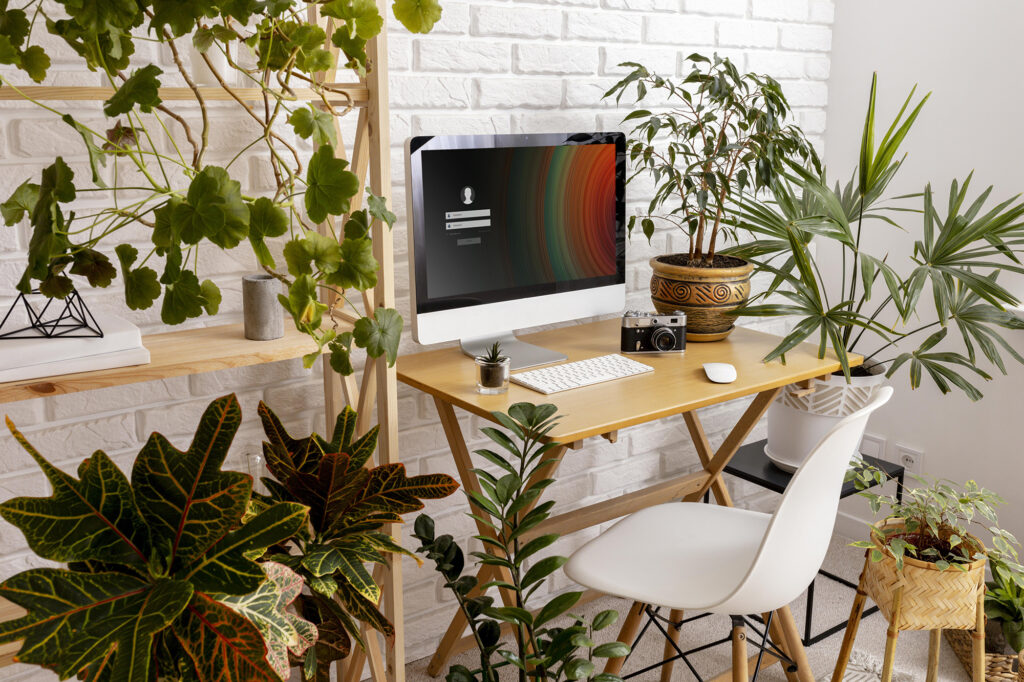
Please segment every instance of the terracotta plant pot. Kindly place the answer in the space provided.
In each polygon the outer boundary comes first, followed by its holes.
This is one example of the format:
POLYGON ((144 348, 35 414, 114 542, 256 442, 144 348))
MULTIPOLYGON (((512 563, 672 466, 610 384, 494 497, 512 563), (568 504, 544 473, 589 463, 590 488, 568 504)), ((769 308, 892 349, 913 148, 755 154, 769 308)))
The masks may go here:
POLYGON ((651 296, 654 307, 660 314, 670 314, 680 309, 687 314, 687 340, 693 342, 716 341, 726 338, 734 327, 734 317, 727 314, 745 303, 750 295, 750 280, 754 265, 737 258, 728 258, 736 264, 723 267, 694 267, 686 264, 687 254, 672 254, 652 258, 650 263, 654 271, 650 283, 651 296))

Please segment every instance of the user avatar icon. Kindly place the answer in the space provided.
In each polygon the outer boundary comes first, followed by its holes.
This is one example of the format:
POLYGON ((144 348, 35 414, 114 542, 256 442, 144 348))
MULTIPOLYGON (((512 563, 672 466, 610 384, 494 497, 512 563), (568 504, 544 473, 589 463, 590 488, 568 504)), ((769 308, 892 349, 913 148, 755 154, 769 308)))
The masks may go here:
POLYGON ((460 194, 461 200, 463 204, 468 205, 473 203, 475 199, 476 194, 474 189, 470 186, 466 186, 462 188, 460 194))

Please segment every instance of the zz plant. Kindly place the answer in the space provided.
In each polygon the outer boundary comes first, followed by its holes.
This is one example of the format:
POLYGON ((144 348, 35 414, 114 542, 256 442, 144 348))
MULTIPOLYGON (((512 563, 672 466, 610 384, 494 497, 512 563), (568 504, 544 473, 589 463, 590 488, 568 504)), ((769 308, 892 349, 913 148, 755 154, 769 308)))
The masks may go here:
POLYGON ((18 497, 0 505, 0 515, 23 532, 32 550, 43 559, 63 563, 67 567, 30 569, 0 582, 0 595, 26 609, 26 616, 0 624, 0 642, 24 640, 16 660, 49 668, 63 679, 73 676, 96 682, 154 682, 159 679, 193 682, 275 682, 288 677, 287 652, 300 653, 316 639, 316 627, 285 610, 298 593, 297 575, 285 565, 257 562, 253 558, 299 531, 307 522, 307 507, 293 502, 274 503, 247 515, 253 479, 248 475, 220 469, 242 418, 239 404, 233 395, 214 400, 203 414, 189 449, 181 452, 159 433, 152 434, 136 458, 129 480, 101 449, 82 462, 77 478, 51 465, 8 420, 9 430, 43 470, 54 491, 49 497, 18 497))
POLYGON ((423 509, 423 499, 440 499, 453 493, 459 485, 446 474, 406 475, 403 463, 372 466, 370 460, 377 446, 378 426, 355 438, 357 414, 348 407, 338 416, 330 442, 315 433, 296 440, 287 433, 278 417, 261 401, 259 411, 267 439, 262 446, 267 466, 273 477, 261 479, 270 495, 257 495, 256 509, 298 502, 310 508, 309 519, 295 536, 270 548, 265 558, 289 567, 302 576, 310 589, 297 599, 300 613, 318 626, 320 638, 304 659, 295 657, 295 663, 302 663, 308 679, 329 680, 330 662, 349 655, 352 638, 361 644, 360 621, 391 638, 395 628, 377 608, 382 591, 364 564, 386 564, 392 556, 404 554, 415 557, 386 532, 387 525, 402 522, 402 515, 423 509))
MULTIPOLYGON (((347 295, 374 287, 378 269, 369 236, 373 220, 392 226, 395 218, 382 199, 368 192, 364 208, 354 210, 360 199, 360 180, 336 152, 335 118, 353 109, 351 98, 315 76, 334 67, 336 59, 328 44, 338 49, 345 67, 363 75, 370 68, 365 44, 382 30, 383 21, 373 0, 294 1, 290 0, 56 0, 29 0, 16 8, 0 0, 0 63, 20 68, 35 82, 43 82, 51 62, 35 25, 65 43, 115 91, 103 104, 104 124, 86 123, 75 110, 61 111, 35 99, 2 74, 0 84, 15 90, 79 134, 89 161, 89 178, 83 181, 59 155, 37 178, 26 179, 0 207, 6 225, 16 225, 28 216, 31 226, 27 265, 17 289, 26 293, 36 288, 49 298, 65 298, 74 286, 70 275, 80 275, 93 287, 107 287, 120 275, 129 309, 149 309, 162 295, 161 320, 173 325, 218 309, 222 295, 213 280, 201 280, 198 269, 201 248, 232 249, 246 242, 263 268, 287 285, 281 301, 299 329, 312 337, 319 350, 329 346, 336 371, 352 373, 349 353, 353 344, 393 364, 403 321, 395 309, 379 309, 366 318, 353 308, 354 330, 338 334, 333 318, 337 306, 351 305, 347 295), (250 142, 230 151, 231 157, 214 164, 211 144, 223 131, 211 115, 210 89, 199 88, 183 54, 190 44, 241 117, 257 128, 250 142), (237 171, 251 149, 264 151, 272 189, 262 197, 243 194, 237 171), (199 116, 162 100, 160 87, 177 79, 192 90, 199 116), (138 47, 152 44, 170 52, 177 73, 166 74, 156 63, 139 64, 138 47), (282 267, 266 242, 287 237, 282 267), (309 17, 316 12, 333 20, 332 35, 309 17), (127 239, 141 230, 145 236, 143 252, 127 239), (297 142, 296 137, 318 145, 311 157, 297 142), (259 94, 240 94, 239 86, 259 94)), ((442 14, 437 0, 394 0, 393 13, 410 31, 427 33, 442 14)), ((317 352, 306 355, 307 366, 319 356, 317 352)))
POLYGON ((446 678, 448 682, 499 682, 501 669, 511 667, 521 681, 595 680, 601 682, 620 682, 619 676, 595 672, 595 658, 619 658, 629 653, 629 645, 615 641, 597 645, 593 634, 613 624, 618 616, 614 610, 601 611, 592 621, 567 613, 580 599, 582 592, 572 591, 559 594, 534 612, 527 610, 528 601, 567 559, 556 555, 538 558, 538 554, 558 540, 558 534, 544 534, 528 539, 529 532, 549 517, 554 501, 540 501, 543 491, 554 481, 545 474, 554 461, 545 455, 559 444, 544 439, 557 423, 555 405, 512 404, 507 413, 494 412, 494 417, 509 433, 488 427, 482 430, 501 450, 480 449, 475 452, 496 467, 497 474, 484 469, 474 469, 483 492, 466 491, 474 511, 473 516, 493 532, 474 536, 485 545, 486 551, 472 553, 479 564, 495 567, 502 576, 481 586, 474 575, 463 575, 466 565, 464 553, 450 535, 436 535, 434 520, 424 514, 416 519, 414 536, 422 543, 418 551, 432 561, 466 617, 478 649, 479 667, 452 666, 446 678), (484 593, 491 588, 500 588, 513 596, 513 605, 495 606, 493 597, 484 593), (515 635, 514 649, 501 645, 502 623, 511 627, 515 635))

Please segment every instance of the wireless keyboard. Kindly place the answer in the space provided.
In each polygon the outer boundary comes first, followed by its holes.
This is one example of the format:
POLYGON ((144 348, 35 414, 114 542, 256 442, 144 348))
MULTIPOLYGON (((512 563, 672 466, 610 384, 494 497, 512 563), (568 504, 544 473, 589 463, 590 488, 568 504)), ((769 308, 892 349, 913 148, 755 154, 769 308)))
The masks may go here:
POLYGON ((545 395, 654 371, 652 367, 616 354, 609 354, 590 359, 554 365, 511 375, 510 380, 545 395))

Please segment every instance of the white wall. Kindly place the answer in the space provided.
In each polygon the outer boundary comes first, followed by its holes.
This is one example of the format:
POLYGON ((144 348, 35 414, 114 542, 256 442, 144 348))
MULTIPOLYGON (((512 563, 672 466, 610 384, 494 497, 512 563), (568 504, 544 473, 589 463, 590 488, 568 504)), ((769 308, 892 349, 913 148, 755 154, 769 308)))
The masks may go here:
MULTIPOLYGON (((681 57, 695 51, 727 53, 739 68, 768 72, 781 80, 802 126, 820 143, 824 129, 833 5, 831 0, 539 0, 535 2, 480 0, 472 3, 444 0, 444 16, 431 35, 414 37, 391 23, 390 40, 394 210, 403 218, 405 203, 401 142, 411 134, 536 132, 617 128, 623 114, 601 101, 601 94, 618 78, 620 61, 637 60, 665 74, 678 74, 681 57)), ((69 469, 95 448, 104 448, 123 466, 128 466, 149 432, 159 429, 176 443, 186 443, 203 408, 214 397, 235 390, 242 401, 244 420, 230 462, 244 468, 244 454, 258 450, 261 435, 254 410, 262 397, 297 430, 323 427, 321 381, 295 361, 1 406, 52 461, 69 469)), ((570 453, 552 490, 561 510, 620 495, 698 465, 681 417, 622 432, 616 446, 594 438, 581 451, 570 453)), ((84 169, 85 156, 79 139, 63 124, 29 105, 0 103, 0 199, 59 153, 84 169)), ((399 405, 401 454, 411 473, 456 472, 430 400, 403 386, 399 405)), ((433 571, 406 562, 407 655, 412 659, 431 653, 452 612, 452 604, 433 571)), ((219 324, 240 319, 239 277, 255 267, 244 247, 223 255, 209 248, 202 275, 215 278, 226 292, 220 316, 198 324, 219 324)), ((0 499, 46 493, 45 478, 11 438, 0 433, 0 499)), ((629 307, 648 308, 649 257, 684 246, 677 234, 658 233, 651 248, 641 237, 629 243, 629 307)), ((0 228, 0 307, 9 304, 24 264, 28 227, 0 228)), ((38 563, 15 528, 0 521, 0 579, 38 563)), ((474 531, 461 494, 428 507, 442 530, 465 541, 474 531)), ((126 314, 148 332, 161 330, 157 309, 133 314, 122 305, 118 287, 103 291, 83 291, 91 304, 126 314)), ((64 49, 56 55, 52 76, 58 83, 100 84, 64 49)), ((744 405, 740 403, 701 412, 712 443, 719 442, 744 405)), ((396 228, 397 291, 402 315, 409 313, 404 220, 396 228)), ((265 180, 266 161, 257 156, 240 172, 243 187, 258 192, 265 180)), ((734 490, 739 504, 770 503, 776 496, 742 484, 734 490)), ((231 129, 231 135, 216 135, 217 154, 229 154, 250 131, 231 129)), ((0 670, 0 679, 53 679, 28 668, 0 670)), ((592 534, 579 533, 556 547, 564 554, 592 534)), ((630 201, 645 202, 642 189, 632 187, 630 201)), ((475 432, 480 420, 463 415, 463 422, 475 432)), ((549 585, 553 591, 568 586, 560 575, 549 585)), ((142 246, 148 234, 140 229, 134 236, 142 246)), ((402 352, 417 349, 407 338, 402 352)), ((164 57, 166 72, 174 68, 164 57)))
MULTIPOLYGON (((965 3, 948 0, 862 0, 838 3, 834 25, 826 145, 830 177, 846 181, 856 162, 872 71, 879 72, 877 123, 881 135, 915 82, 919 93, 933 92, 903 147, 909 155, 889 194, 920 191, 931 181, 941 207, 945 203, 950 181, 976 171, 972 186, 977 191, 994 184, 991 205, 1024 190, 1024 136, 1021 132, 1024 92, 1017 81, 1024 68, 1024 51, 1018 30, 1024 23, 1024 5, 1011 0, 965 3)), ((1024 469, 1021 465, 1021 439, 1024 434, 1021 397, 1024 386, 1024 368, 1015 365, 1005 377, 982 361, 980 365, 996 378, 980 387, 986 398, 974 404, 960 394, 943 396, 929 384, 911 393, 906 371, 893 378, 898 391, 891 404, 874 416, 867 430, 887 439, 889 456, 894 458, 896 443, 924 450, 926 474, 963 481, 972 477, 1009 500, 1001 515, 1002 524, 1021 537, 1024 533, 1024 469)), ((864 246, 878 256, 890 249, 905 271, 913 266, 907 258, 921 227, 920 216, 907 215, 901 219, 910 233, 874 226, 864 246)), ((1007 338, 1024 351, 1024 333, 1013 333, 1007 338)), ((1020 278, 1012 284, 1017 295, 1024 295, 1024 281, 1020 278)), ((847 511, 862 514, 867 508, 846 504, 847 511)))

